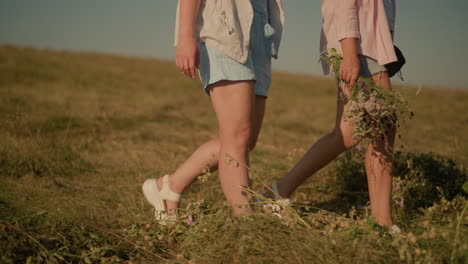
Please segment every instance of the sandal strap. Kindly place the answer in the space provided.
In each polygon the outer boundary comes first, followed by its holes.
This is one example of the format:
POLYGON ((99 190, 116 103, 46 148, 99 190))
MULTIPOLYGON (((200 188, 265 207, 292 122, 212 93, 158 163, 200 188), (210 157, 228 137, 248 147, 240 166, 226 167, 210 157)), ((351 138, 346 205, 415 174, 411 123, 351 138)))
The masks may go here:
POLYGON ((273 190, 274 199, 275 201, 283 199, 279 196, 279 193, 277 183, 272 183, 271 186, 272 192, 273 190))
POLYGON ((170 188, 169 181, 169 175, 164 175, 163 178, 163 185, 160 192, 161 198, 165 200, 172 201, 176 201, 176 202, 180 201, 181 194, 173 192, 170 188))

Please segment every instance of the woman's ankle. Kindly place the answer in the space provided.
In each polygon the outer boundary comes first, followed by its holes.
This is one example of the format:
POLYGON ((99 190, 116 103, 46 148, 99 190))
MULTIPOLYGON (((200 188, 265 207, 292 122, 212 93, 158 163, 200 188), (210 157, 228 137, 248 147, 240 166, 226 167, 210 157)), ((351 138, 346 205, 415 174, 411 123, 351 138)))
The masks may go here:
POLYGON ((391 228, 393 226, 393 222, 391 218, 389 220, 388 218, 382 219, 376 218, 376 221, 379 225, 384 226, 388 226, 386 227, 391 228))
MULTIPOLYGON (((177 183, 174 178, 174 174, 169 174, 168 176, 169 182, 169 186, 168 186, 170 190, 176 193, 180 193, 179 194, 183 192, 185 188, 181 188, 183 187, 177 185, 177 183)), ((157 179, 157 184, 158 190, 162 190, 163 184, 163 177, 161 177, 157 179)))
POLYGON ((291 194, 287 192, 286 187, 286 186, 281 180, 277 182, 276 183, 278 190, 278 194, 281 198, 285 199, 289 199, 291 195, 291 194))
POLYGON ((232 207, 232 212, 234 216, 247 216, 251 215, 253 211, 248 202, 238 205, 231 205, 232 207))
POLYGON ((171 174, 170 176, 169 174, 169 186, 172 191, 176 193, 183 193, 183 192, 187 186, 184 186, 180 185, 180 183, 174 175, 175 174, 171 174))

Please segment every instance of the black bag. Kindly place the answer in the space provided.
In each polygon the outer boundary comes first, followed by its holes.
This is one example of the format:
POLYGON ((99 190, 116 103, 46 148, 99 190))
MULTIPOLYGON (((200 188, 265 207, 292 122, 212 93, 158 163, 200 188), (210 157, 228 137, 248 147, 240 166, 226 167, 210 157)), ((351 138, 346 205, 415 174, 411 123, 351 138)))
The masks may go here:
POLYGON ((390 63, 386 64, 385 66, 389 75, 389 77, 393 77, 396 73, 400 72, 401 69, 406 62, 406 60, 401 51, 398 47, 394 46, 396 55, 397 57, 397 61, 390 63))

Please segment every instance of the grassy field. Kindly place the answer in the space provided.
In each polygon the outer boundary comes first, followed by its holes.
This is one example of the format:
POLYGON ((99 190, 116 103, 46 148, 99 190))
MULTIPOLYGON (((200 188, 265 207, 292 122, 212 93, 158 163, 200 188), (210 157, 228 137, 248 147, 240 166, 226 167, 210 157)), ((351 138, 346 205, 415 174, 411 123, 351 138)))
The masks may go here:
MULTIPOLYGON (((461 186, 467 181, 468 149, 468 90, 422 88, 417 96, 418 89, 400 85, 394 87, 407 96, 415 115, 397 149, 395 165, 395 202, 404 199, 404 208, 395 203, 395 222, 409 234, 405 237, 391 237, 368 217, 368 200, 361 151, 350 150, 310 179, 293 197, 294 208, 284 211, 281 219, 262 209, 250 217, 233 218, 225 204, 216 173, 190 187, 184 195, 179 223, 171 226, 159 226, 153 219, 153 212, 140 192, 144 179, 172 172, 200 143, 217 135, 216 123, 210 102, 197 81, 190 81, 176 71, 173 63, 151 59, 120 57, 100 54, 61 52, 0 45, 0 219, 0 263, 322 263, 466 263, 468 256, 468 232, 467 197, 461 186), (189 216, 195 220, 193 226, 186 223, 189 216)), ((315 140, 332 129, 335 111, 336 89, 331 79, 281 73, 275 73, 264 125, 257 148, 253 151, 251 169, 255 189, 280 177, 294 164, 315 140)))

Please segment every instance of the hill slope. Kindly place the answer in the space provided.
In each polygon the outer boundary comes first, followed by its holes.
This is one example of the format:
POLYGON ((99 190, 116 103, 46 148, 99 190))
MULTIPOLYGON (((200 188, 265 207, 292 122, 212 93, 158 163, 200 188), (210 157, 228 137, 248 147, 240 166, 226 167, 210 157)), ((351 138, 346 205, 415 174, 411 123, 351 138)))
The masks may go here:
MULTIPOLYGON (((216 123, 209 98, 204 94, 198 81, 192 81, 179 74, 171 62, 88 53, 74 53, 5 46, 0 46, 0 164, 0 247, 5 254, 0 262, 26 261, 29 256, 33 262, 85 262, 158 261, 162 258, 175 263, 190 259, 195 262, 282 263, 378 263, 447 261, 452 258, 461 262, 468 246, 466 241, 453 244, 455 234, 467 234, 466 224, 457 230, 455 224, 467 199, 459 196, 451 203, 437 195, 435 178, 454 185, 439 184, 449 200, 461 193, 461 184, 465 180, 468 157, 467 133, 468 113, 466 106, 468 91, 445 89, 423 89, 418 96, 416 88, 395 86, 407 96, 416 116, 409 126, 404 151, 397 159, 397 178, 418 176, 414 183, 407 181, 407 190, 414 193, 414 202, 409 201, 407 210, 396 208, 396 222, 407 230, 413 232, 419 242, 386 236, 367 223, 365 181, 360 153, 349 153, 314 176, 294 197, 298 208, 283 221, 264 213, 256 214, 248 219, 232 219, 223 204, 223 196, 215 176, 209 176, 208 181, 195 183, 185 194, 182 216, 196 215, 196 225, 179 224, 172 228, 161 227, 152 222, 151 211, 140 193, 140 185, 146 178, 172 172, 201 142, 217 135, 216 123), (431 195, 430 204, 424 204, 416 194, 431 195), (429 190, 419 187, 427 179, 429 190), (414 167, 406 166, 407 161, 414 161, 414 167), (435 232, 439 240, 433 240, 431 232, 435 232), (433 201, 435 209, 415 209, 431 207, 433 201), (429 151, 442 156, 428 155, 429 151), (351 210, 358 205, 362 210, 351 210)), ((336 87, 331 79, 281 73, 275 73, 263 128, 257 148, 253 153, 251 166, 255 187, 278 178, 295 163, 314 141, 332 129, 335 115, 336 87)))

